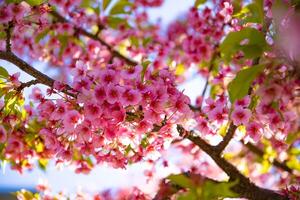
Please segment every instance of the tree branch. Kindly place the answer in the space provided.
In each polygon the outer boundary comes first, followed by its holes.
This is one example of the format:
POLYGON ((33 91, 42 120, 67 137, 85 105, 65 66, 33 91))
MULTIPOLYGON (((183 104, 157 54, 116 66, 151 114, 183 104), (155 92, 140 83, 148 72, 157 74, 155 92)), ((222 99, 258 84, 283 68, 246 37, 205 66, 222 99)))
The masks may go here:
POLYGON ((212 146, 199 137, 193 135, 193 131, 186 131, 181 125, 177 125, 177 130, 182 137, 186 137, 199 147, 211 157, 215 162, 230 178, 229 180, 232 181, 239 180, 239 183, 233 187, 233 191, 237 193, 242 197, 247 198, 253 200, 288 200, 288 197, 287 197, 272 190, 261 188, 257 186, 253 183, 246 177, 240 173, 238 169, 222 157, 220 155, 216 150, 215 152, 215 147, 212 146))
POLYGON ((6 50, 7 52, 11 52, 11 30, 13 27, 13 23, 11 20, 10 22, 8 22, 6 30, 5 28, 6 36, 6 50))
MULTIPOLYGON (((109 44, 104 40, 102 38, 98 37, 98 34, 95 35, 81 28, 77 27, 75 27, 75 28, 78 33, 90 38, 99 42, 104 46, 111 52, 112 56, 113 57, 117 57, 123 60, 124 61, 129 65, 133 66, 138 64, 139 63, 123 55, 119 52, 116 50, 109 44)), ((51 11, 50 13, 53 17, 57 18, 58 21, 63 22, 69 23, 70 22, 61 15, 59 13, 55 11, 51 11)))
MULTIPOLYGON (((21 59, 11 52, 0 51, 0 59, 6 60, 7 61, 15 65, 20 69, 30 75, 37 79, 37 81, 43 84, 52 88, 54 83, 54 81, 53 79, 37 70, 30 65, 28 63, 21 59)), ((64 93, 70 96, 75 97, 75 94, 68 91, 70 90, 74 90, 68 85, 66 85, 66 89, 62 91, 64 93)))
POLYGON ((222 152, 227 146, 233 137, 236 129, 237 129, 237 126, 236 126, 231 122, 229 126, 228 130, 222 141, 216 146, 216 149, 219 154, 223 153, 222 152))

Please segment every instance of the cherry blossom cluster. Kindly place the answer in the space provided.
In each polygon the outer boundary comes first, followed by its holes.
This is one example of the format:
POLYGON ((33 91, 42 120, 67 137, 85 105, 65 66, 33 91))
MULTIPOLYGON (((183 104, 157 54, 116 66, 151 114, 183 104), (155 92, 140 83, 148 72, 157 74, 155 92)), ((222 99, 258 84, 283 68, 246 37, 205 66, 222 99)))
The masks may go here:
POLYGON ((78 92, 78 99, 56 100, 57 101, 49 100, 42 95, 41 91, 36 87, 30 97, 35 101, 39 102, 36 114, 40 122, 46 122, 44 128, 40 130, 40 135, 45 144, 45 153, 52 155, 57 155, 61 160, 65 161, 72 160, 74 152, 78 151, 83 155, 89 156, 92 155, 100 162, 106 161, 117 167, 125 167, 128 162, 134 162, 138 161, 149 152, 164 149, 164 143, 160 138, 160 134, 167 136, 171 127, 168 125, 159 130, 158 136, 152 139, 146 138, 148 143, 147 146, 143 143, 147 134, 152 132, 155 127, 162 126, 162 122, 169 123, 179 121, 191 114, 189 106, 189 98, 181 92, 177 90, 174 84, 175 77, 166 69, 159 71, 154 71, 149 68, 146 70, 143 79, 141 78, 142 66, 127 67, 129 69, 120 69, 115 64, 102 69, 89 69, 90 66, 81 61, 77 61, 76 68, 72 69, 73 79, 72 87, 78 92), (132 155, 127 153, 128 149, 135 153, 132 155))

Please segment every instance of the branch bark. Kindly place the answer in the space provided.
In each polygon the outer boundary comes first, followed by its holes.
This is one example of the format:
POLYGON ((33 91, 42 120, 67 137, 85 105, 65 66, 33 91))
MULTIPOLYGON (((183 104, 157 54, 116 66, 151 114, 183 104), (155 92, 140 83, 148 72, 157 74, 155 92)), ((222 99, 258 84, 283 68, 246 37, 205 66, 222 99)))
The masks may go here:
POLYGON ((237 193, 242 197, 247 198, 253 200, 288 200, 288 197, 278 193, 275 191, 262 188, 258 187, 253 183, 246 177, 240 173, 238 169, 222 157, 221 156, 217 150, 216 152, 216 147, 212 146, 205 141, 199 137, 193 135, 193 131, 186 131, 181 125, 177 125, 177 130, 181 136, 187 138, 199 147, 211 157, 214 161, 229 177, 229 181, 239 180, 239 183, 232 188, 233 191, 237 193))
MULTIPOLYGON (((30 75, 34 77, 39 82, 43 84, 52 88, 53 87, 54 81, 53 79, 37 70, 26 62, 11 52, 0 51, 0 59, 5 60, 15 65, 20 69, 30 75)), ((73 90, 69 85, 66 85, 66 89, 62 91, 64 93, 70 96, 75 97, 76 95, 68 91, 73 90)))

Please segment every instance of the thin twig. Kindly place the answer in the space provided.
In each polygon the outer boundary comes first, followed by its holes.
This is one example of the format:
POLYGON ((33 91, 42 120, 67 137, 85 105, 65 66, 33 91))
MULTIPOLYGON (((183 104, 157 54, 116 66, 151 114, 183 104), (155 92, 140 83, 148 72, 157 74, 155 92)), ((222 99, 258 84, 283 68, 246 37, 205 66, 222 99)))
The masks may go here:
MULTIPOLYGON (((114 49, 115 48, 97 35, 99 34, 93 34, 81 28, 77 27, 75 27, 76 31, 78 31, 78 33, 90 38, 99 42, 104 46, 111 52, 112 56, 113 57, 117 57, 121 59, 127 63, 127 64, 132 66, 134 65, 138 65, 138 62, 135 61, 123 55, 118 51, 114 49)), ((62 22, 68 22, 68 23, 70 22, 57 12, 56 11, 52 11, 49 13, 59 21, 62 22)))
MULTIPOLYGON (((0 51, 0 59, 1 59, 5 60, 15 65, 20 69, 30 75, 37 79, 37 81, 52 88, 55 81, 55 80, 37 70, 26 62, 11 52, 0 51)), ((66 89, 62 91, 64 93, 72 97, 73 97, 77 96, 73 93, 68 91, 75 91, 68 85, 66 85, 66 89)))

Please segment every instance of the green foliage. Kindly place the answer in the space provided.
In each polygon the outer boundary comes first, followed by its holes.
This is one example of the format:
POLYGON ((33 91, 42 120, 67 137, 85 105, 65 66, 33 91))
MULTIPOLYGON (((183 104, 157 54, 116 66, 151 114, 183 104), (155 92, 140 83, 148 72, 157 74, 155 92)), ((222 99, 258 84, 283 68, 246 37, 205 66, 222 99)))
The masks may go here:
POLYGON ((225 61, 229 62, 236 53, 241 51, 244 53, 244 57, 249 59, 252 58, 256 58, 260 56, 264 51, 268 49, 268 46, 265 40, 263 33, 253 28, 248 27, 238 31, 229 33, 220 46, 220 49, 222 56, 225 60, 225 61))
POLYGON ((111 9, 109 13, 111 14, 109 15, 124 14, 128 14, 129 12, 129 11, 125 9, 129 7, 130 7, 134 4, 133 3, 127 0, 119 0, 111 9))
POLYGON ((41 4, 45 1, 43 0, 26 0, 27 3, 32 6, 36 6, 41 4))
POLYGON ((195 200, 199 199, 204 200, 216 200, 222 198, 226 198, 230 197, 231 198, 239 196, 230 190, 231 187, 237 184, 238 181, 232 182, 215 182, 211 180, 205 179, 202 181, 200 181, 201 185, 197 185, 192 179, 187 176, 183 174, 178 174, 176 175, 172 174, 165 179, 170 180, 170 182, 176 186, 180 186, 182 188, 190 189, 189 190, 178 197, 177 199, 186 200, 195 199, 195 200))
POLYGON ((202 187, 201 199, 206 200, 216 200, 222 198, 231 198, 238 197, 238 195, 236 193, 232 192, 231 187, 237 184, 238 181, 232 182, 224 182, 218 183, 208 180, 206 180, 202 187))
POLYGON ((47 159, 39 159, 38 161, 38 165, 41 170, 46 171, 48 163, 49 163, 49 160, 47 159))
POLYGON ((184 188, 196 189, 195 188, 195 186, 191 179, 190 179, 186 176, 183 174, 172 174, 168 176, 167 179, 171 181, 171 183, 178 185, 184 188))
POLYGON ((201 5, 205 3, 207 1, 205 0, 196 0, 194 6, 197 8, 201 5))
POLYGON ((229 83, 228 87, 229 97, 232 104, 233 102, 234 104, 235 100, 240 99, 247 95, 250 87, 252 83, 259 74, 263 71, 264 67, 263 65, 257 65, 243 69, 237 73, 236 77, 229 83))
POLYGON ((30 191, 23 189, 19 191, 18 191, 15 193, 14 193, 17 197, 22 199, 25 200, 35 200, 40 199, 40 197, 39 193, 34 193, 30 191))
POLYGON ((9 77, 9 73, 7 71, 4 67, 0 66, 0 78, 5 78, 5 79, 9 77))
POLYGON ((113 16, 108 16, 107 19, 107 23, 109 26, 110 27, 115 29, 119 27, 121 25, 125 25, 125 27, 130 27, 126 19, 124 18, 113 16))
POLYGON ((145 61, 144 60, 142 64, 143 68, 141 74, 141 81, 143 82, 144 81, 144 77, 147 69, 151 62, 148 60, 145 61))
POLYGON ((263 1, 261 0, 254 0, 253 3, 250 4, 242 8, 239 13, 235 14, 234 16, 243 20, 244 23, 250 23, 248 22, 257 23, 263 23, 264 19, 263 1))
POLYGON ((110 4, 111 2, 111 0, 103 0, 102 3, 102 7, 104 11, 110 4))

